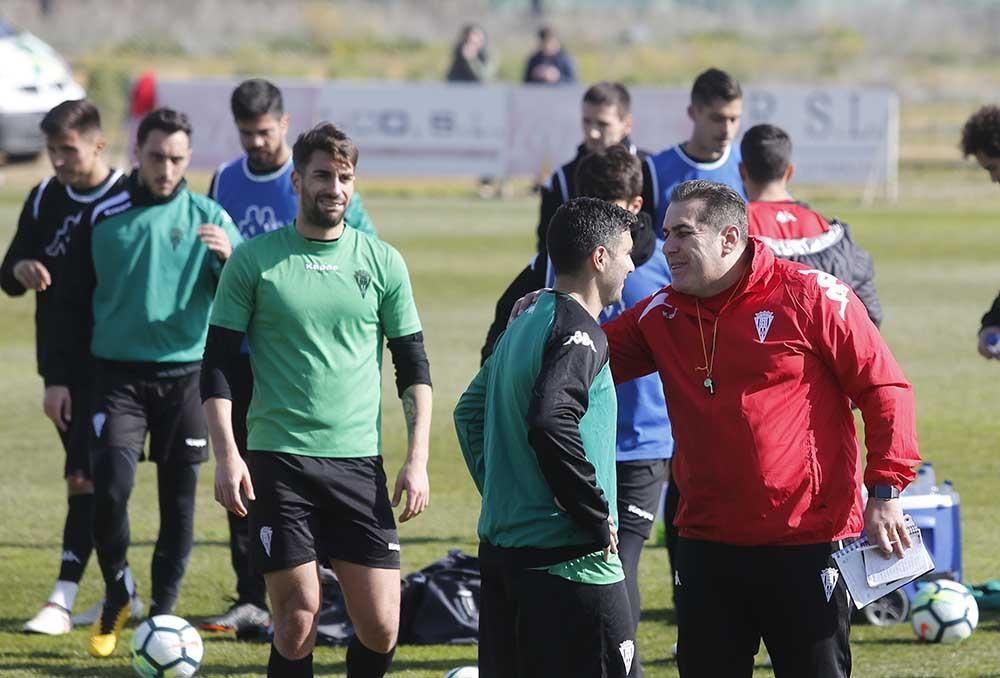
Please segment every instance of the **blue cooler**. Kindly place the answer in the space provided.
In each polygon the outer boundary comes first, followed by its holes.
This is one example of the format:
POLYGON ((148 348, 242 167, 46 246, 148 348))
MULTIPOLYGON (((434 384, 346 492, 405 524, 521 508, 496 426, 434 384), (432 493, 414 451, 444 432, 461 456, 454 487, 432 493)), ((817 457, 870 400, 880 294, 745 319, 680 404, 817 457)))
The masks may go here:
MULTIPOLYGON (((922 578, 927 579, 949 578, 962 582, 962 556, 960 518, 960 497, 955 491, 947 491, 925 494, 905 494, 899 498, 903 513, 911 515, 916 525, 920 528, 923 541, 935 565, 934 571, 922 578)), ((911 599, 916 594, 917 582, 913 582, 904 588, 911 599)))

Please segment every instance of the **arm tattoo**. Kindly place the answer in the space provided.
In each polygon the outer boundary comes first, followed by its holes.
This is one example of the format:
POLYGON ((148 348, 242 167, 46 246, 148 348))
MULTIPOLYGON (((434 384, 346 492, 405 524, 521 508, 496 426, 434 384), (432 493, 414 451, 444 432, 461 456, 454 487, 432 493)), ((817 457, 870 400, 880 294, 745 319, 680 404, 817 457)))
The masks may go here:
POLYGON ((417 408, 416 399, 411 389, 407 389, 403 394, 401 399, 408 436, 412 439, 417 418, 417 408))

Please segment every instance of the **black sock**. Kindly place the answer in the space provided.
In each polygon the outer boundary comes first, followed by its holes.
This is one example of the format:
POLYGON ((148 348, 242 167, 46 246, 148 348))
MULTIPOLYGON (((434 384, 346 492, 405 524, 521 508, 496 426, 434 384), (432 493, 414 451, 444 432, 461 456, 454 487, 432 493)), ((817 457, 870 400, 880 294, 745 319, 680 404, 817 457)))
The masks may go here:
POLYGON ((296 660, 288 659, 281 655, 272 642, 267 674, 269 678, 313 678, 313 652, 300 659, 296 660))
POLYGON ((106 604, 119 609, 123 606, 130 603, 135 587, 126 563, 124 567, 113 574, 109 580, 106 580, 106 604))
POLYGON ((351 640, 346 654, 347 678, 382 678, 387 672, 391 664, 395 650, 394 646, 389 652, 384 654, 373 651, 362 644, 356 636, 351 640))
POLYGON ((65 522, 62 543, 62 560, 58 580, 79 583, 82 577, 93 548, 94 495, 89 493, 68 496, 68 509, 65 522))

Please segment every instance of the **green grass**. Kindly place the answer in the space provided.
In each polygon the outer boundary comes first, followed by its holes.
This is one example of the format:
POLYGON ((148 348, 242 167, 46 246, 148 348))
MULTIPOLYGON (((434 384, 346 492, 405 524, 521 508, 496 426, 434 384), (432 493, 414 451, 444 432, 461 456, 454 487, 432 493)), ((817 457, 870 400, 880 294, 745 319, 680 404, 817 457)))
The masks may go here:
MULTIPOLYGON (((928 196, 915 208, 861 209, 844 202, 835 212, 851 222, 861 243, 873 251, 886 318, 884 333, 917 390, 921 451, 935 463, 939 479, 951 478, 962 497, 966 577, 973 583, 1000 576, 1000 552, 995 546, 995 496, 1000 463, 996 450, 1000 429, 995 412, 997 366, 979 359, 974 350, 975 330, 1000 281, 995 228, 1000 200, 985 188, 965 209, 936 204, 928 196)), ((404 572, 423 567, 454 547, 473 550, 478 498, 461 462, 451 424, 451 409, 478 365, 478 353, 497 295, 530 255, 537 207, 534 200, 495 201, 372 197, 366 200, 381 233, 400 249, 408 261, 425 329, 436 388, 431 467, 432 502, 427 514, 401 528, 404 572)), ((3 300, 0 308, 0 466, 4 471, 0 510, 0 676, 131 676, 124 651, 103 662, 87 657, 85 629, 56 639, 20 635, 20 626, 44 600, 55 578, 65 501, 61 476, 62 454, 55 434, 40 410, 41 385, 34 373, 32 299, 3 300)), ((975 636, 959 646, 919 645, 907 625, 887 629, 856 625, 852 638, 856 676, 1000 676, 1000 616, 985 613, 975 636)), ((199 489, 195 548, 177 612, 192 619, 220 611, 234 584, 228 561, 226 522, 221 508, 212 501, 211 462, 204 467, 199 489)), ((644 552, 641 575, 645 611, 638 642, 648 677, 677 675, 670 648, 676 637, 664 549, 651 546, 644 552)), ((153 469, 143 464, 131 503, 133 542, 130 557, 142 594, 148 599, 148 566, 157 523, 153 469)), ((208 636, 203 676, 260 676, 266 667, 267 647, 208 636)), ((403 647, 397 652, 393 675, 434 677, 457 665, 475 663, 475 647, 403 647)), ((405 429, 391 384, 386 384, 386 463, 393 477, 401 461, 405 429)), ((0 240, 7 242, 24 194, 8 184, 0 194, 0 240)), ((319 675, 343 675, 343 650, 320 648, 315 656, 319 675)), ((93 560, 81 588, 78 610, 100 597, 96 564, 93 560)))

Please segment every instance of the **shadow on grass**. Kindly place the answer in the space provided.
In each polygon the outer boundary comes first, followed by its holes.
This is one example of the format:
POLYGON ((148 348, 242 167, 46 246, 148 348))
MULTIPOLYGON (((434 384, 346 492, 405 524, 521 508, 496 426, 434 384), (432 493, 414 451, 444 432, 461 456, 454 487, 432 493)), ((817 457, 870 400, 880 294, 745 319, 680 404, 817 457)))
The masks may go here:
POLYGON ((641 616, 641 623, 653 622, 676 626, 677 620, 676 611, 672 608, 652 608, 650 609, 643 609, 641 616))

